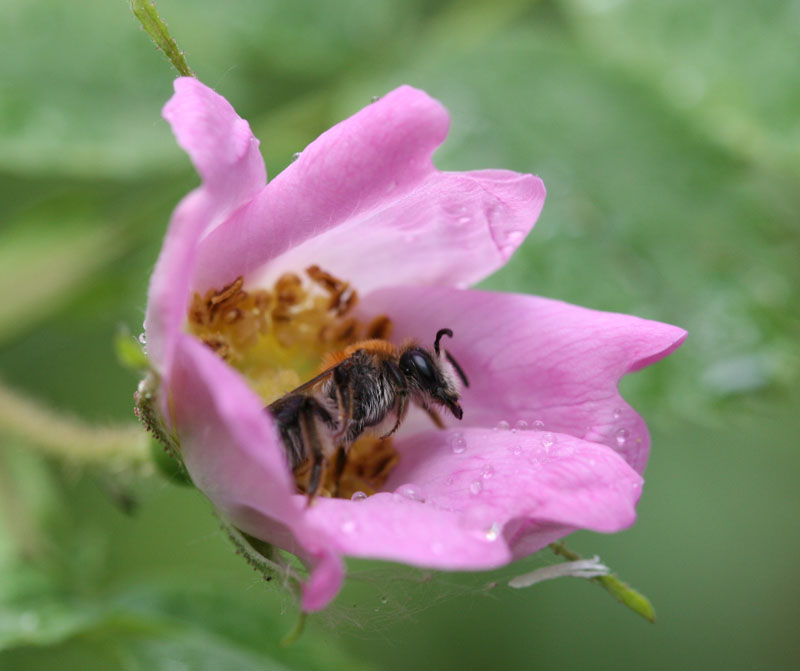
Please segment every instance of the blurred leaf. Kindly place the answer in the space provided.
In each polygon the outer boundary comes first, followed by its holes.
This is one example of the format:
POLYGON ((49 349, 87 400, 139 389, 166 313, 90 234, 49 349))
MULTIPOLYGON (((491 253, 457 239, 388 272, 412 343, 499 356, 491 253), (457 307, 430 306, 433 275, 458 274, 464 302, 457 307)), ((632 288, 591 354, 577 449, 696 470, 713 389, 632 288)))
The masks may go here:
POLYGON ((81 228, 65 225, 44 238, 33 221, 24 227, 8 228, 0 233, 0 285, 7 287, 13 287, 13 291, 7 291, 0 305, 0 343, 21 332, 84 285, 89 278, 123 248, 123 241, 117 232, 104 229, 81 228))
POLYGON ((112 645, 121 667, 139 669, 174 669, 177 662, 187 669, 296 669, 306 671, 346 668, 356 671, 369 668, 328 642, 323 646, 311 635, 303 636, 289 648, 282 648, 279 641, 292 621, 275 613, 273 604, 267 604, 246 594, 226 594, 185 581, 173 581, 168 585, 141 585, 92 605, 73 600, 67 601, 38 596, 34 599, 0 606, 0 648, 7 651, 5 657, 0 651, 0 664, 9 659, 32 664, 51 655, 47 647, 62 644, 75 648, 85 648, 87 655, 112 645), (46 648, 38 654, 34 647, 46 648))
POLYGON ((797 118, 800 100, 795 63, 786 55, 795 52, 800 18, 797 3, 787 0, 756 4, 743 0, 733 0, 724 4, 675 0, 667 3, 651 2, 606 2, 602 0, 561 0, 583 42, 604 59, 618 64, 645 82, 661 95, 665 105, 678 110, 692 120, 708 138, 736 154, 752 159, 770 172, 781 166, 800 178, 800 125, 797 118))

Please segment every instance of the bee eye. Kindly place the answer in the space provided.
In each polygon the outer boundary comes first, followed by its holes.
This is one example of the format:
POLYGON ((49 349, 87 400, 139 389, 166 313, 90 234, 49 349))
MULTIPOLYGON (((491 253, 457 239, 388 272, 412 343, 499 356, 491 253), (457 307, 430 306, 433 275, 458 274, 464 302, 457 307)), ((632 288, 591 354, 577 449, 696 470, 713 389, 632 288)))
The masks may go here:
POLYGON ((418 374, 418 377, 423 381, 429 383, 435 383, 436 379, 432 365, 428 356, 421 352, 412 352, 410 355, 410 362, 412 366, 418 374))

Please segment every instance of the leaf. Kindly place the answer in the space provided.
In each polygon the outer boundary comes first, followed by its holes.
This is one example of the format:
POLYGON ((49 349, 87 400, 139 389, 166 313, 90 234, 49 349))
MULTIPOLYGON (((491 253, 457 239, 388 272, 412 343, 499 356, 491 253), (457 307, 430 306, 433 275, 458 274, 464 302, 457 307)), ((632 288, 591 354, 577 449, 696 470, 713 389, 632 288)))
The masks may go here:
MULTIPOLYGON (((274 600, 264 600, 263 595, 229 594, 186 582, 172 580, 169 584, 144 584, 95 602, 39 595, 0 606, 0 650, 8 651, 4 659, 18 659, 20 646, 28 648, 25 658, 30 665, 48 657, 53 646, 67 646, 70 650, 81 649, 85 654, 94 655, 112 646, 116 657, 130 669, 163 669, 172 671, 178 662, 193 670, 246 669, 272 670, 295 669, 306 671, 346 668, 356 671, 369 668, 328 642, 320 646, 312 632, 307 632, 288 648, 281 647, 280 639, 294 626, 293 616, 283 616, 276 610, 274 600), (40 657, 30 648, 43 647, 40 657)), ((0 667, 5 656, 0 651, 0 667)))

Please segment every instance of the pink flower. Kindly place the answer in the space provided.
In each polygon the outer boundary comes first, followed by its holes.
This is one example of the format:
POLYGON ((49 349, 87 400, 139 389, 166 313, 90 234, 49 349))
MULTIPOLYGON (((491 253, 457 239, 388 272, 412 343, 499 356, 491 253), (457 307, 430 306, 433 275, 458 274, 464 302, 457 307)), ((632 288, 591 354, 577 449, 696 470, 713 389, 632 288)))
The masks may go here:
POLYGON ((161 411, 193 480, 226 519, 246 533, 298 555, 311 571, 301 597, 304 610, 322 609, 336 594, 343 578, 342 555, 379 558, 444 570, 491 569, 520 558, 579 528, 612 533, 633 524, 649 449, 647 427, 616 390, 620 377, 665 357, 685 339, 683 329, 626 315, 598 312, 543 298, 464 289, 502 267, 532 227, 542 208, 546 190, 537 177, 495 169, 452 174, 435 170, 430 156, 446 136, 449 120, 444 107, 421 91, 403 86, 324 133, 268 185, 258 142, 227 101, 195 79, 181 78, 163 113, 202 178, 202 185, 186 196, 174 213, 150 286, 146 325, 149 355, 161 379, 161 411), (394 442, 401 459, 381 491, 361 501, 318 497, 311 507, 296 489, 275 424, 244 376, 186 330, 192 294, 222 288, 241 276, 247 286, 273 280, 284 271, 301 272, 312 263, 351 283, 361 297, 356 309, 363 321, 384 313, 392 318, 394 341, 411 336, 429 346, 437 330, 448 326, 456 335, 447 344, 471 380, 462 396, 463 422, 448 416, 444 431, 409 419, 394 442))

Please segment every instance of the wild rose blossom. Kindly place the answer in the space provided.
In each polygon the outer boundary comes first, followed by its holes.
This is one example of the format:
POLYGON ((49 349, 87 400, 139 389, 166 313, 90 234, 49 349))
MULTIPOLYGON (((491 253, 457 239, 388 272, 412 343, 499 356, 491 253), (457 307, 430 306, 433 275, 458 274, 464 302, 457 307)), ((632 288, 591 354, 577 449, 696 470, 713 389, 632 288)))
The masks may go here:
POLYGON ((159 409, 194 483, 238 530, 298 555, 311 572, 303 587, 302 608, 310 612, 325 607, 341 587, 344 555, 391 560, 434 569, 471 570, 498 568, 580 528, 612 533, 633 524, 649 447, 646 424, 618 394, 619 378, 669 355, 686 336, 679 328, 630 316, 599 312, 543 298, 464 289, 503 266, 533 226, 542 208, 546 190, 538 177, 501 170, 449 173, 436 170, 430 156, 448 133, 447 110, 421 91, 402 86, 321 135, 268 185, 258 141, 226 100, 193 78, 180 78, 163 114, 202 178, 202 184, 183 199, 174 212, 150 286, 146 320, 147 353, 160 377, 159 409), (297 489, 274 423, 244 376, 188 331, 187 318, 193 296, 224 288, 241 276, 245 287, 266 286, 286 271, 300 272, 314 263, 359 291, 355 312, 363 321, 388 314, 396 343, 410 336, 429 347, 438 328, 451 328, 456 336, 447 345, 471 379, 462 396, 463 422, 445 416, 446 429, 409 419, 394 440, 400 459, 381 491, 358 501, 318 496, 311 507, 297 489))

